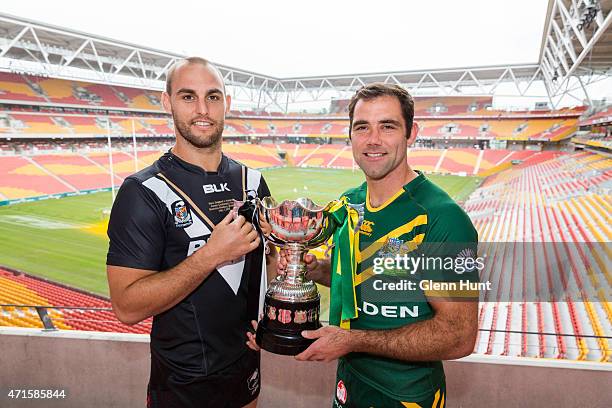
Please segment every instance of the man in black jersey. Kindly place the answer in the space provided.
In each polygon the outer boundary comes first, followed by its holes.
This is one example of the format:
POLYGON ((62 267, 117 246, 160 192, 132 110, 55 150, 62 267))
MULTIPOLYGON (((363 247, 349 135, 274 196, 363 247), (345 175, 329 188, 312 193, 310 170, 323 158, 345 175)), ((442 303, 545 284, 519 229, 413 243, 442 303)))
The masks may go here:
POLYGON ((107 272, 113 309, 120 321, 131 325, 153 316, 151 336, 151 373, 147 395, 147 407, 255 407, 260 385, 259 370, 259 354, 245 347, 250 320, 257 320, 267 280, 264 244, 250 222, 231 213, 232 200, 244 200, 255 195, 262 197, 271 195, 260 172, 248 168, 222 154, 221 141, 225 114, 230 110, 230 96, 226 95, 222 78, 218 70, 202 58, 188 58, 177 62, 168 70, 166 91, 162 96, 164 108, 173 115, 176 137, 175 146, 152 165, 126 179, 120 189, 112 210, 108 231, 110 243, 107 259, 107 272))

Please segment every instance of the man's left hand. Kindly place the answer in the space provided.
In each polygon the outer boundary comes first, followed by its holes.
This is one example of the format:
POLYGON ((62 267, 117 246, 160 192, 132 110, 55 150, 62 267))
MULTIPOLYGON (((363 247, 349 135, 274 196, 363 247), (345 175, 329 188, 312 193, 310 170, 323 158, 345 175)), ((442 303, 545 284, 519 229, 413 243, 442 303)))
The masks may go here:
POLYGON ((302 336, 308 339, 317 339, 305 351, 295 356, 296 360, 301 361, 319 361, 328 362, 336 359, 351 352, 351 331, 343 329, 336 326, 326 326, 313 331, 303 331, 302 336))

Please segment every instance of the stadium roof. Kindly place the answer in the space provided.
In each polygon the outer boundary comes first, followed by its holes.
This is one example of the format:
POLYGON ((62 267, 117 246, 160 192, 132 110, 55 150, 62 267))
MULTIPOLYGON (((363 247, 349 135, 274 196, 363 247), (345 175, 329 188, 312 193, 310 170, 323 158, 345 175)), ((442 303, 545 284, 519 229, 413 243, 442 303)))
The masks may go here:
MULTIPOLYGON (((549 0, 540 58, 538 62, 523 64, 335 75, 281 78, 216 63, 224 76, 227 85, 234 87, 238 95, 265 106, 274 105, 282 110, 287 110, 287 104, 306 98, 313 101, 328 97, 331 90, 337 95, 352 91, 364 83, 378 81, 397 83, 413 91, 428 90, 444 95, 468 93, 492 95, 500 83, 513 83, 516 96, 523 96, 535 81, 544 81, 551 103, 553 97, 574 91, 570 80, 580 75, 592 75, 579 85, 588 98, 585 88, 595 75, 609 76, 612 63, 612 44, 609 29, 611 18, 610 12, 612 0, 594 1, 595 6, 591 6, 591 0, 549 0)), ((166 71, 172 63, 183 55, 99 36, 10 15, 0 13, 0 69, 64 78, 78 79, 158 89, 162 89, 166 71)))
POLYGON ((579 77, 583 75, 610 75, 612 71, 612 32, 610 28, 612 21, 612 0, 549 0, 547 15, 543 36, 539 62, 550 93, 555 95, 562 91, 572 75, 579 77))

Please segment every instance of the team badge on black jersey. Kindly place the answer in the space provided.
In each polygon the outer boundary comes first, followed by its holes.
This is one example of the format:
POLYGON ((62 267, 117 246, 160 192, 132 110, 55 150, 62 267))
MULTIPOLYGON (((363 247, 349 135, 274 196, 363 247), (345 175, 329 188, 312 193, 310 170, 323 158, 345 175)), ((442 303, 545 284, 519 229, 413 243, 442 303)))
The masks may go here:
POLYGON ((178 200, 172 204, 172 212, 174 216, 175 226, 178 228, 183 228, 188 227, 193 224, 193 221, 189 210, 185 204, 182 200, 178 200))

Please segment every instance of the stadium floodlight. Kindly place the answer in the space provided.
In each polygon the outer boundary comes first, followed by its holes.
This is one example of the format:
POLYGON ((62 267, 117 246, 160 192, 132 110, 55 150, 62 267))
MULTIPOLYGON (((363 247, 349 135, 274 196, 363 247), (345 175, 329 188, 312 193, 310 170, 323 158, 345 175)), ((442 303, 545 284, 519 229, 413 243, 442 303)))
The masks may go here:
POLYGON ((600 6, 599 1, 591 1, 589 5, 585 7, 584 11, 582 12, 582 16, 579 23, 577 25, 578 30, 582 31, 584 29, 588 29, 592 23, 595 19, 599 10, 600 10, 600 6))

